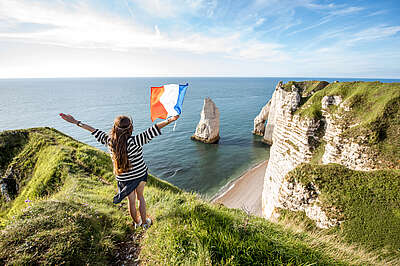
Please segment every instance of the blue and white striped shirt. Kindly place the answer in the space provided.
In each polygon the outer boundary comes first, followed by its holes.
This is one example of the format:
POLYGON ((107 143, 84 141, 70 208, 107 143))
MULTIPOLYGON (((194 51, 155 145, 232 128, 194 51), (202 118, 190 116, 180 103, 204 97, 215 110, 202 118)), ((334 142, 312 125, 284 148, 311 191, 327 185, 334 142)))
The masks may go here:
MULTIPOLYGON (((150 142, 150 140, 157 136, 161 135, 160 129, 155 125, 154 125, 148 129, 140 134, 134 136, 130 136, 127 141, 127 151, 128 159, 131 164, 131 168, 126 172, 116 176, 117 181, 127 181, 143 177, 147 174, 148 168, 143 159, 143 153, 142 146, 150 142)), ((91 133, 94 135, 97 141, 103 144, 109 149, 109 145, 110 137, 106 133, 98 129, 97 129, 91 133)))

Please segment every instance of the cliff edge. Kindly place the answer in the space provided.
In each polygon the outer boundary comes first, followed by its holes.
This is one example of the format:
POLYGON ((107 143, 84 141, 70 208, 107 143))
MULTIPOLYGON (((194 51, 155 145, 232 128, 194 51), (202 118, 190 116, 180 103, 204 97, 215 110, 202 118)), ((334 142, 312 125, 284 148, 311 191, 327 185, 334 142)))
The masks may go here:
MULTIPOLYGON (((398 186, 400 163, 400 87, 400 83, 362 82, 337 82, 331 83, 315 81, 289 82, 285 84, 279 83, 272 97, 270 106, 274 106, 273 113, 269 112, 266 128, 272 123, 272 137, 265 132, 264 138, 272 144, 268 166, 265 174, 262 200, 263 216, 268 219, 277 219, 282 209, 302 212, 315 222, 317 227, 326 228, 341 224, 344 229, 356 219, 360 221, 358 230, 367 233, 360 220, 372 220, 362 209, 357 215, 348 211, 351 205, 344 205, 333 199, 327 188, 334 185, 336 191, 344 197, 353 197, 348 194, 352 182, 341 185, 333 182, 332 175, 343 173, 342 168, 348 169, 346 177, 357 181, 360 176, 364 177, 358 187, 368 188, 368 184, 381 182, 378 187, 369 187, 370 191, 380 197, 380 205, 373 205, 378 209, 387 209, 386 203, 394 208, 387 212, 385 217, 378 218, 393 222, 388 230, 394 234, 393 228, 399 228, 400 218, 392 214, 400 211, 400 207, 392 204, 391 194, 398 194, 393 189, 398 186), (378 176, 369 171, 382 170, 378 176), (303 164, 313 164, 312 171, 303 164), (323 167, 333 163, 340 166, 335 167, 323 167), (307 174, 312 175, 305 182, 307 174)), ((357 195, 363 197, 365 209, 377 202, 367 194, 353 189, 354 195, 353 202, 357 201, 357 195)), ((400 247, 400 239, 396 239, 396 244, 392 242, 392 247, 400 247)), ((377 239, 385 239, 383 232, 377 239)), ((343 176, 337 176, 337 180, 342 180, 343 176)))

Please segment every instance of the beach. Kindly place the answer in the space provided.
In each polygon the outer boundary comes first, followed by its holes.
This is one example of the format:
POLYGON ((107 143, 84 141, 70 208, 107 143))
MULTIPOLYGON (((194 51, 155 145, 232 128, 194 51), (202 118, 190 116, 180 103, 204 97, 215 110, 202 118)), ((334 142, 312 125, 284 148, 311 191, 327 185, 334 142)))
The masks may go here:
POLYGON ((237 179, 228 185, 228 189, 214 198, 211 202, 222 204, 229 208, 235 208, 244 210, 254 215, 261 216, 262 212, 261 199, 263 187, 265 172, 268 162, 267 160, 263 162, 250 169, 237 179))

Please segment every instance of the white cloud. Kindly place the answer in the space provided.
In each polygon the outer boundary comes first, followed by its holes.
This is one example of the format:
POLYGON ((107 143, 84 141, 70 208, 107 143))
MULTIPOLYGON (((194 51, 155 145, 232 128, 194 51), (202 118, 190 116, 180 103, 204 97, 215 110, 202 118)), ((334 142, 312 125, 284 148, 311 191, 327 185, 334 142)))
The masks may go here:
POLYGON ((335 16, 341 16, 348 15, 360 12, 361 11, 365 9, 363 7, 359 7, 351 6, 349 7, 338 7, 335 9, 329 12, 330 15, 335 16))
POLYGON ((217 5, 217 0, 131 0, 131 2, 138 6, 145 11, 150 14, 154 14, 159 17, 163 18, 174 17, 179 17, 177 16, 187 13, 200 15, 204 14, 211 17, 217 5))
POLYGON ((391 26, 381 25, 379 26, 371 27, 356 33, 352 35, 352 37, 348 39, 343 41, 345 45, 354 45, 359 42, 373 41, 378 40, 385 39, 392 36, 396 35, 400 30, 400 26, 391 26))
POLYGON ((265 21, 265 18, 260 18, 256 21, 255 25, 258 26, 262 25, 265 21))
POLYGON ((387 11, 389 10, 379 10, 374 12, 373 12, 367 15, 366 17, 377 16, 382 15, 389 12, 387 11))
MULTIPOLYGON (((108 14, 95 13, 87 4, 82 4, 54 6, 46 4, 32 3, 25 1, 5 1, 0 3, 0 18, 17 21, 19 23, 37 23, 52 26, 45 30, 37 32, 0 32, 0 38, 18 40, 28 42, 63 46, 72 48, 103 49, 109 49, 119 51, 126 51, 139 48, 175 50, 180 51, 187 51, 195 53, 218 53, 224 55, 252 59, 264 49, 265 54, 280 54, 284 52, 278 52, 281 46, 271 43, 259 43, 255 45, 253 41, 242 41, 240 32, 226 32, 214 38, 201 33, 191 32, 183 34, 177 33, 172 36, 167 33, 161 33, 157 24, 152 28, 147 29, 131 22, 108 14), (254 47, 254 51, 249 50, 254 47)), ((191 5, 196 7, 201 1, 191 1, 191 5)), ((158 1, 153 1, 152 5, 157 5, 158 1)), ((262 19, 257 22, 262 23, 262 19)))
MULTIPOLYGON (((163 10, 173 24, 184 16, 185 8, 195 16, 203 15, 203 32, 189 23, 183 28, 177 23, 169 28, 161 21, 145 26, 137 21, 135 15, 124 18, 116 14, 98 11, 86 1, 75 4, 65 1, 0 0, 0 46, 10 51, 0 51, 0 64, 3 72, 18 76, 18 71, 24 71, 32 76, 40 73, 56 75, 57 71, 71 75, 97 75, 136 75, 157 75, 187 73, 191 74, 232 73, 239 75, 305 75, 314 76, 339 73, 356 73, 368 70, 377 58, 382 58, 381 62, 388 62, 394 58, 377 51, 373 57, 357 52, 353 45, 392 37, 400 32, 400 26, 380 25, 362 30, 356 25, 331 29, 326 32, 319 32, 318 36, 308 39, 307 43, 283 40, 278 35, 284 31, 301 23, 301 18, 296 17, 295 8, 301 6, 326 14, 319 22, 308 27, 304 26, 299 32, 324 24, 336 16, 344 16, 363 10, 355 7, 341 7, 332 4, 320 5, 310 0, 283 1, 273 0, 257 1, 258 7, 248 7, 228 22, 222 19, 222 23, 207 28, 206 16, 213 15, 212 20, 217 20, 221 14, 216 1, 196 0, 191 1, 187 0, 167 1, 156 0, 128 2, 133 11, 137 12, 136 4, 140 4, 143 12, 147 8, 151 15, 163 10), (53 65, 63 61, 64 71, 54 69, 53 65), (72 66, 84 56, 79 68, 72 66), (1 62, 17 62, 15 58, 19 58, 19 65, 1 62), (26 55, 16 56, 26 48, 26 55), (19 50, 13 50, 13 44, 17 44, 19 50), (153 66, 149 61, 157 61, 157 66, 153 66), (29 59, 28 54, 37 54, 29 59), (74 57, 69 54, 80 53, 74 57), (178 56, 181 64, 176 63, 178 56), (37 66, 42 63, 42 70, 37 66), (107 60, 102 59, 108 54, 107 60), (94 57, 97 61, 90 62, 94 57), (148 62, 147 68, 142 67, 148 62), (53 48, 54 53, 48 53, 53 48), (117 54, 118 60, 114 59, 117 54)), ((395 70, 396 62, 388 65, 395 70)), ((124 1, 120 1, 120 6, 124 7, 124 1)))
POLYGON ((248 59, 261 61, 268 62, 282 62, 290 60, 290 56, 286 53, 282 51, 283 45, 278 44, 274 43, 262 43, 256 40, 250 40, 241 47, 238 50, 236 54, 232 56, 232 58, 243 59, 248 59))
MULTIPOLYGON (((354 6, 346 7, 342 5, 341 6, 337 6, 332 4, 332 5, 323 6, 317 5, 316 8, 319 9, 324 9, 327 15, 320 19, 320 21, 311 25, 295 31, 291 32, 290 35, 296 34, 302 32, 312 29, 316 28, 329 22, 333 21, 336 17, 349 15, 360 12, 361 11, 365 9, 362 7, 356 7, 354 6)), ((315 5, 310 5, 311 7, 315 7, 315 5)))

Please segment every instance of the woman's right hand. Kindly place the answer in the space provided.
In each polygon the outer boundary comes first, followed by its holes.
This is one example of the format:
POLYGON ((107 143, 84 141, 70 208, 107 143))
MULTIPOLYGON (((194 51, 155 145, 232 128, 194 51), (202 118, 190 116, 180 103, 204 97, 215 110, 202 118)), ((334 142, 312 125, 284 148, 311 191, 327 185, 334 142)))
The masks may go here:
POLYGON ((77 124, 78 121, 72 116, 72 115, 61 113, 59 114, 61 118, 70 123, 77 124))

